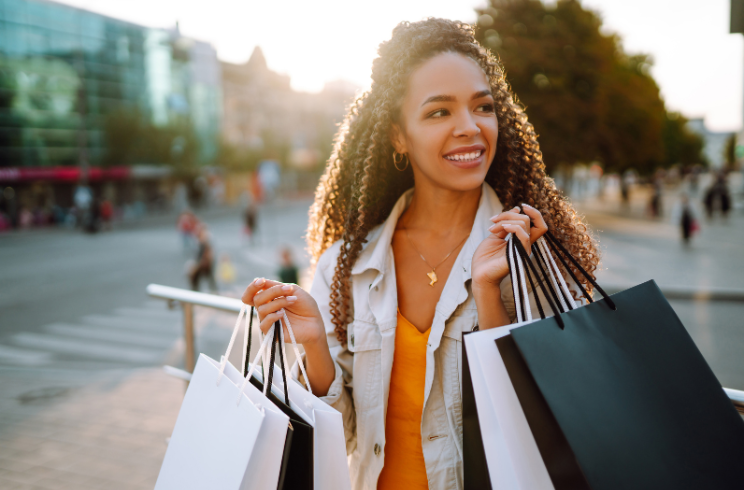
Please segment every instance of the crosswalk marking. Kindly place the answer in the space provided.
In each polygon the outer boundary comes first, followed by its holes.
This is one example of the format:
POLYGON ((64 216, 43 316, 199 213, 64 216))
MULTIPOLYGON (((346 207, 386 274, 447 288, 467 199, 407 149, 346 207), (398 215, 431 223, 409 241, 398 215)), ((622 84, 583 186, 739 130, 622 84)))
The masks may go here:
POLYGON ((132 333, 124 331, 120 331, 112 329, 103 329, 94 327, 60 323, 57 323, 46 326, 46 330, 54 333, 73 337, 117 343, 137 345, 147 347, 165 349, 171 348, 178 336, 167 334, 153 333, 132 335, 132 333))
POLYGON ((13 343, 22 347, 31 348, 39 348, 61 354, 76 355, 96 359, 122 361, 133 363, 157 363, 165 354, 161 351, 144 349, 140 347, 134 348, 129 348, 109 342, 100 342, 60 336, 51 334, 23 332, 12 336, 13 343))
POLYGON ((95 327, 105 327, 115 329, 128 329, 133 330, 166 332, 178 334, 183 330, 180 324, 180 319, 176 318, 169 322, 154 320, 133 319, 129 317, 123 317, 115 315, 87 315, 81 318, 81 322, 95 327))
POLYGON ((176 346, 182 334, 181 310, 167 310, 163 302, 146 301, 141 307, 120 307, 107 314, 96 314, 86 315, 74 322, 57 322, 45 325, 40 330, 32 332, 20 332, 2 339, 0 346, 0 366, 13 366, 36 367, 47 366, 66 367, 78 367, 86 365, 107 366, 132 365, 136 366, 160 364, 176 346))
POLYGON ((36 350, 30 350, 0 345, 0 362, 16 365, 25 366, 42 366, 50 363, 53 356, 50 352, 44 352, 36 350))

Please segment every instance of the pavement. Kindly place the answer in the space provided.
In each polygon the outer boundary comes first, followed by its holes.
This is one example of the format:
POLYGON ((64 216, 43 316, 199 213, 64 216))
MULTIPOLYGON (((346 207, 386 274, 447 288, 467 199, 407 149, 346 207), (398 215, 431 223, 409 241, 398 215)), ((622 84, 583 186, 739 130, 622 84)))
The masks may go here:
MULTIPOLYGON (((60 229, 0 236, 0 308, 4 312, 0 320, 0 489, 129 489, 153 487, 185 390, 185 382, 163 373, 162 364, 183 366, 182 313, 144 295, 145 286, 151 282, 187 288, 183 270, 188 254, 183 252, 172 223, 154 223, 91 236, 60 229)), ((604 256, 598 281, 609 289, 621 289, 653 278, 663 287, 744 289, 744 263, 739 252, 744 234, 744 215, 739 211, 726 221, 702 222, 702 231, 689 248, 682 247, 672 214, 656 221, 644 215, 645 192, 639 191, 629 209, 623 210, 611 193, 602 200, 585 200, 576 204, 598 237, 604 256)), ((296 200, 268 205, 261 211, 257 241, 250 245, 242 234, 240 214, 236 209, 204 214, 218 255, 229 254, 238 276, 233 284, 220 283, 221 293, 237 297, 253 276, 273 276, 278 266, 278 247, 290 246, 300 267, 307 267, 303 238, 310 201, 296 200)), ((744 302, 674 300, 670 302, 724 386, 744 390, 744 324, 744 302)), ((197 350, 218 359, 226 345, 234 319, 231 314, 196 307, 197 350)), ((670 211, 677 196, 672 189, 666 199, 670 211)))

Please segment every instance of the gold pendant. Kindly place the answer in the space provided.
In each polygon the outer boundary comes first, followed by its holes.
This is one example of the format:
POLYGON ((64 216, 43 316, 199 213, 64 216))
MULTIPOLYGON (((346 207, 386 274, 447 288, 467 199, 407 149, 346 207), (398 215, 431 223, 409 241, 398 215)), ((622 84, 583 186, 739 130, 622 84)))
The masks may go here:
POLYGON ((427 275, 430 279, 431 281, 429 285, 433 287, 434 285, 438 280, 437 276, 434 270, 430 271, 432 272, 427 273, 427 275))

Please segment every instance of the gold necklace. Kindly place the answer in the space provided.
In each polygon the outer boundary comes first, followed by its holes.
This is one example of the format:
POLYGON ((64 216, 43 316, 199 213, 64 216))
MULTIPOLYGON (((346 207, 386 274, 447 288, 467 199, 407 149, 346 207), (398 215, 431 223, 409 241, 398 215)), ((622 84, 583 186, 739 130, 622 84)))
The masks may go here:
POLYGON ((404 230, 412 246, 429 268, 430 266, 432 270, 426 274, 429 277, 430 281, 429 285, 433 287, 438 280, 435 270, 438 267, 448 259, 450 255, 466 241, 469 236, 469 234, 455 247, 439 262, 436 266, 432 267, 423 255, 418 249, 415 245, 408 232, 408 228, 404 229, 404 230))

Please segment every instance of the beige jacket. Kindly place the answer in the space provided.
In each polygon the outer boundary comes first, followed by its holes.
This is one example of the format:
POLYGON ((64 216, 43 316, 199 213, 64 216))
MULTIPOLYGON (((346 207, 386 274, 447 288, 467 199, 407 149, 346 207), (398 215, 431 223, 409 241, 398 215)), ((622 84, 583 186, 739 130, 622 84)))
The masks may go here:
MULTIPOLYGON (((336 375, 327 396, 322 399, 343 414, 353 490, 376 490, 385 455, 385 423, 397 323, 397 295, 393 252, 391 242, 398 219, 411 201, 412 188, 399 199, 385 222, 370 232, 367 242, 352 270, 353 321, 348 326, 346 347, 337 341, 330 313, 330 289, 341 242, 336 243, 320 257, 311 291, 320 308, 326 327, 328 343, 335 362, 336 375)), ((473 330, 478 323, 477 309, 471 291, 471 261, 476 248, 487 235, 491 217, 502 212, 502 205, 491 187, 484 183, 479 206, 470 237, 460 252, 445 285, 432 322, 426 359, 425 394, 421 426, 422 444, 430 490, 463 489, 462 392, 462 334, 473 330)), ((508 276, 501 287, 504 302, 511 317, 515 317, 511 285, 508 276)), ((533 305, 533 316, 539 317, 533 305)))

